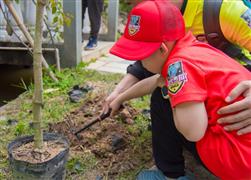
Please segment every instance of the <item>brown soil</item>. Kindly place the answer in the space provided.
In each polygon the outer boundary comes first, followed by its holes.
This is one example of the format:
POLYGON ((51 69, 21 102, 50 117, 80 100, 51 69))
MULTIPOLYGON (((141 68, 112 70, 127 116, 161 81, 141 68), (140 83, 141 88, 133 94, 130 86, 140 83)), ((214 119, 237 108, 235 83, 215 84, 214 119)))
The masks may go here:
POLYGON ((102 108, 103 95, 97 95, 88 100, 78 109, 70 113, 66 116, 64 121, 55 124, 51 124, 49 127, 50 131, 59 133, 65 135, 68 139, 70 143, 70 150, 71 154, 79 152, 89 151, 93 153, 98 160, 98 164, 95 167, 95 175, 103 176, 107 176, 111 179, 115 178, 117 174, 125 172, 129 170, 134 170, 142 164, 142 160, 145 164, 152 163, 150 138, 147 146, 146 143, 142 143, 142 147, 138 148, 134 148, 130 143, 132 139, 140 135, 141 131, 128 132, 127 127, 134 123, 134 117, 141 112, 139 112, 127 104, 124 104, 124 109, 115 117, 109 117, 100 122, 97 123, 79 134, 79 139, 74 134, 74 132, 95 119, 100 115, 102 108), (145 154, 141 154, 143 150, 145 154))
POLYGON ((17 160, 23 161, 35 164, 38 163, 42 163, 48 161, 53 158, 65 149, 65 145, 56 141, 45 141, 43 145, 43 149, 41 150, 34 150, 34 142, 29 142, 31 143, 24 144, 14 149, 13 149, 12 153, 14 158, 17 160))
POLYGON ((102 108, 102 97, 96 97, 92 100, 89 100, 82 106, 78 109, 72 112, 66 116, 64 121, 54 124, 50 124, 49 131, 58 132, 56 133, 64 134, 68 139, 71 145, 71 147, 75 147, 81 145, 85 145, 85 147, 92 145, 91 142, 100 140, 102 138, 106 138, 116 132, 122 135, 127 135, 124 127, 123 123, 118 122, 117 118, 121 120, 126 123, 133 123, 133 119, 136 114, 139 114, 136 110, 126 104, 125 107, 116 118, 111 118, 109 117, 100 122, 97 123, 92 126, 79 134, 79 138, 73 134, 75 132, 90 122, 98 118, 101 112, 102 108))

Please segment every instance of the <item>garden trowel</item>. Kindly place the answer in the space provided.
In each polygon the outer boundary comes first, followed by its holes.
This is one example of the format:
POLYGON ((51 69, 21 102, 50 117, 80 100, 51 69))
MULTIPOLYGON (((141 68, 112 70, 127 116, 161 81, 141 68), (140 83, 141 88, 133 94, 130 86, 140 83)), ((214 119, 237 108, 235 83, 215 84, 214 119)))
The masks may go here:
POLYGON ((107 113, 104 113, 97 117, 93 120, 87 124, 85 125, 81 128, 75 132, 74 133, 75 137, 76 135, 78 139, 80 139, 79 134, 81 132, 82 132, 98 122, 99 122, 110 116, 112 109, 110 108, 107 113))

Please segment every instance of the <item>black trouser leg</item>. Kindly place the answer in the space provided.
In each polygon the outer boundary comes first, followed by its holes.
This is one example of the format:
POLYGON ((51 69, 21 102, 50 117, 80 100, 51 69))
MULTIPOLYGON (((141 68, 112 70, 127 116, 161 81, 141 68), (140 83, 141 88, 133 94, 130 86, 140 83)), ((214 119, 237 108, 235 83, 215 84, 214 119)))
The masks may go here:
POLYGON ((97 38, 100 28, 101 24, 101 14, 103 10, 103 0, 88 0, 88 11, 91 27, 90 37, 95 37, 97 38))
POLYGON ((171 106, 169 100, 163 98, 159 87, 153 93, 151 99, 151 108, 152 130, 152 136, 153 154, 155 161, 156 165, 167 177, 176 178, 184 175, 184 158, 182 152, 183 145, 184 146, 197 157, 197 152, 195 147, 195 143, 190 142, 185 139, 177 130, 174 124, 171 106))
POLYGON ((82 0, 82 30, 84 25, 83 23, 85 16, 86 9, 88 6, 88 0, 82 0))
POLYGON ((160 92, 160 88, 157 88, 153 93, 151 99, 151 109, 152 131, 152 138, 153 154, 155 161, 156 165, 167 177, 171 177, 176 178, 184 175, 184 159, 182 153, 182 143, 178 137, 180 133, 176 129, 173 120, 172 112, 169 100, 163 98, 160 92))

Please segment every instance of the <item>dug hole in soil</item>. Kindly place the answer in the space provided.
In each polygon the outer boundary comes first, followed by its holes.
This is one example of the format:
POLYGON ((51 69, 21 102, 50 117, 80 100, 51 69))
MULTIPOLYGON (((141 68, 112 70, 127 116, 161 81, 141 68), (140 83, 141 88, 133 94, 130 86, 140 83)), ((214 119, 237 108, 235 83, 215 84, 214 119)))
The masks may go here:
POLYGON ((43 135, 44 143, 44 147, 42 152, 34 151, 34 142, 33 140, 34 136, 27 136, 18 138, 12 142, 8 146, 8 151, 10 164, 13 174, 13 179, 38 180, 59 180, 64 179, 65 173, 65 164, 67 160, 69 152, 69 144, 66 138, 65 138, 60 135, 53 133, 44 133, 43 135))

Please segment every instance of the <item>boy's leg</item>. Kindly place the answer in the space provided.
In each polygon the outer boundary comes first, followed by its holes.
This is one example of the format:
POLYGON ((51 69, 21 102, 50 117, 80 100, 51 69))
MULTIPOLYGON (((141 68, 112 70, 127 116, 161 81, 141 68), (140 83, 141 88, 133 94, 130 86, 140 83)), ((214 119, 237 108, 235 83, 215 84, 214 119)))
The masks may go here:
POLYGON ((90 37, 93 37, 97 38, 99 31, 101 23, 101 14, 103 10, 103 0, 88 0, 88 12, 90 20, 91 28, 90 37))
POLYGON ((199 157, 196 147, 195 143, 187 140, 183 135, 179 133, 175 126, 173 119, 171 105, 168 99, 163 99, 160 88, 157 88, 153 93, 151 99, 151 108, 152 130, 152 134, 153 154, 157 167, 168 177, 172 177, 176 178, 184 175, 185 174, 184 169, 185 169, 184 165, 183 148, 184 147, 194 156, 197 161, 205 167, 199 157))
POLYGON ((207 170, 210 172, 211 171, 207 169, 207 168, 203 163, 200 158, 196 148, 196 144, 195 142, 191 142, 184 138, 186 137, 182 136, 181 135, 182 142, 183 140, 183 145, 186 149, 187 150, 191 153, 197 162, 201 165, 207 170))
POLYGON ((183 146, 191 153, 198 163, 202 164, 201 165, 205 167, 201 160, 199 156, 196 148, 196 144, 195 142, 191 142, 184 138, 186 137, 182 136, 181 137, 183 142, 183 146))
POLYGON ((167 177, 176 178, 185 175, 184 168, 184 158, 182 153, 182 149, 183 143, 181 138, 181 134, 176 130, 173 119, 171 106, 169 100, 163 98, 159 87, 153 93, 151 99, 151 108, 152 130, 152 138, 153 154, 155 161, 156 165, 167 177))

